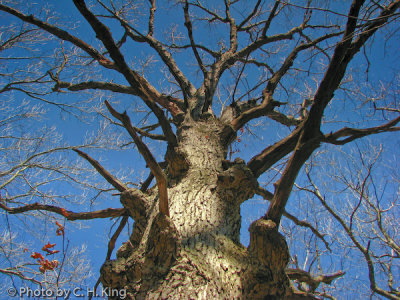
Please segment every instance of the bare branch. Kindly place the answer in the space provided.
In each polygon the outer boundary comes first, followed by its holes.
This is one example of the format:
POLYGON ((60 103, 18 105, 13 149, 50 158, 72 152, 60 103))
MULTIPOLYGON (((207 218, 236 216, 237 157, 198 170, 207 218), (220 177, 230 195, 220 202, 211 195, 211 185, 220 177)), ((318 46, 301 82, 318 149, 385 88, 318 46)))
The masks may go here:
POLYGON ((0 202, 0 208, 6 211, 11 214, 18 214, 31 211, 46 211, 55 213, 65 217, 67 219, 72 221, 75 220, 86 220, 102 218, 113 218, 121 216, 126 215, 127 211, 125 208, 111 208, 90 212, 81 212, 77 213, 66 209, 51 205, 47 205, 36 203, 31 204, 19 207, 11 208, 0 202))
POLYGON ((400 131, 400 127, 393 127, 400 122, 400 117, 398 117, 385 124, 378 126, 369 128, 361 129, 350 128, 346 127, 339 130, 333 133, 327 134, 322 138, 323 142, 329 143, 337 145, 343 145, 352 141, 356 139, 364 137, 370 135, 385 132, 389 132, 400 131), (339 139, 343 137, 345 139, 339 139))
POLYGON ((372 255, 370 252, 370 244, 371 240, 369 240, 367 246, 363 246, 361 242, 357 239, 356 235, 352 229, 346 223, 344 219, 340 217, 338 213, 328 204, 325 198, 321 193, 319 189, 316 185, 312 180, 309 172, 305 172, 313 189, 303 188, 301 189, 312 193, 319 200, 322 205, 338 222, 342 227, 355 246, 363 255, 368 267, 369 277, 371 290, 389 299, 397 300, 400 298, 395 295, 381 288, 377 285, 375 277, 375 269, 372 255))
POLYGON ((233 53, 237 50, 238 44, 237 31, 237 27, 234 18, 232 18, 230 12, 231 2, 229 1, 225 1, 225 7, 226 19, 229 23, 230 27, 230 32, 229 36, 230 46, 227 52, 232 53, 233 53))
POLYGON ((131 124, 129 116, 125 112, 122 114, 118 113, 106 100, 105 103, 110 112, 116 119, 120 120, 134 141, 140 153, 144 158, 152 173, 155 177, 157 182, 159 194, 159 198, 160 212, 169 217, 168 198, 167 185, 166 176, 148 148, 141 140, 137 135, 134 129, 131 124))
MULTIPOLYGON (((128 36, 134 41, 142 43, 145 42, 149 44, 159 55, 171 73, 182 90, 185 99, 192 96, 196 89, 185 76, 176 63, 170 52, 167 51, 166 46, 161 43, 161 42, 154 38, 152 34, 143 35, 129 24, 129 23, 114 12, 108 9, 109 12, 119 21, 121 25, 125 30, 128 36)), ((206 51, 208 48, 203 48, 199 45, 196 46, 206 51)), ((152 15, 150 14, 149 25, 150 27, 152 15)))
POLYGON ((301 168, 316 148, 318 148, 322 137, 320 130, 321 121, 325 108, 333 96, 333 92, 337 89, 345 73, 348 64, 350 60, 346 55, 352 39, 361 7, 364 1, 360 1, 354 0, 350 8, 346 28, 342 40, 336 47, 332 59, 315 95, 309 114, 305 120, 295 151, 289 160, 284 171, 280 179, 276 184, 276 188, 273 200, 267 212, 265 218, 270 219, 278 224, 283 213, 297 175, 301 168))
POLYGON ((42 282, 39 281, 33 278, 28 277, 26 276, 21 272, 16 269, 18 268, 14 268, 12 269, 0 269, 0 273, 1 273, 12 276, 17 276, 22 279, 28 281, 30 281, 40 286, 41 286, 42 282))
POLYGON ((60 81, 51 73, 53 72, 48 72, 50 76, 56 83, 52 91, 59 91, 60 88, 65 88, 71 91, 79 91, 91 89, 97 89, 104 90, 121 93, 134 95, 138 96, 140 95, 140 91, 134 87, 108 82, 89 81, 77 83, 72 83, 68 82, 60 81))
POLYGON ((155 16, 156 6, 155 0, 149 0, 149 1, 151 5, 149 17, 148 30, 148 36, 153 36, 154 32, 154 20, 155 16))
POLYGON ((114 233, 110 239, 108 243, 108 249, 106 257, 106 261, 108 261, 111 257, 113 250, 114 250, 116 241, 118 238, 123 229, 126 225, 128 221, 129 217, 125 215, 121 220, 119 225, 117 229, 114 233))
POLYGON ((315 94, 313 103, 311 107, 308 119, 305 126, 307 132, 306 136, 309 137, 318 135, 323 113, 326 107, 333 97, 334 92, 338 87, 344 76, 347 66, 353 57, 365 43, 370 36, 379 28, 388 21, 389 17, 394 11, 400 7, 400 0, 395 1, 381 13, 382 18, 380 19, 379 23, 373 22, 373 27, 369 27, 360 34, 358 39, 353 44, 352 41, 355 35, 355 30, 357 26, 357 22, 359 13, 364 1, 360 1, 354 0, 349 11, 346 27, 342 40, 336 46, 331 60, 323 78, 315 94))
POLYGON ((192 24, 190 19, 189 12, 189 4, 187 0, 186 0, 184 6, 185 26, 187 29, 188 34, 193 53, 194 53, 195 57, 200 68, 203 73, 203 76, 206 77, 207 70, 206 69, 202 61, 195 45, 196 45, 193 36, 192 24))
POLYGON ((273 165, 291 152, 292 152, 295 147, 300 136, 301 130, 301 126, 299 126, 290 134, 285 138, 266 148, 260 153, 256 155, 249 161, 247 165, 251 169, 254 176, 258 177, 271 167, 273 165))
POLYGON ((259 7, 261 3, 261 0, 257 0, 257 2, 254 7, 252 11, 238 26, 238 28, 241 28, 248 22, 257 14, 259 7))
POLYGON ((339 271, 333 274, 325 275, 312 276, 310 273, 300 269, 296 269, 288 268, 290 269, 286 269, 286 273, 288 276, 290 280, 296 280, 300 282, 303 282, 310 286, 311 290, 311 291, 315 291, 319 286, 321 283, 330 284, 335 280, 345 275, 345 272, 341 271, 339 271))
POLYGON ((181 111, 178 107, 164 97, 161 96, 159 92, 142 77, 132 70, 127 64, 124 57, 115 43, 109 30, 104 24, 100 22, 97 18, 86 6, 84 0, 74 0, 75 5, 91 26, 96 33, 97 37, 101 40, 120 71, 131 86, 137 88, 141 93, 140 97, 153 112, 160 122, 162 128, 170 143, 176 146, 176 140, 170 125, 163 112, 157 105, 155 102, 157 102, 168 109, 173 116, 177 116, 181 111))
POLYGON ((106 170, 101 165, 98 161, 94 159, 84 152, 80 150, 76 149, 73 149, 73 150, 88 161, 99 173, 102 176, 112 185, 119 191, 122 192, 128 189, 126 185, 116 178, 110 173, 106 170))
MULTIPOLYGON (((263 91, 263 100, 260 105, 241 114, 236 119, 232 121, 232 125, 234 129, 238 129, 251 120, 263 116, 276 116, 276 113, 272 113, 275 106, 280 106, 280 103, 273 100, 272 98, 276 88, 284 75, 287 73, 293 64, 299 52, 312 47, 323 41, 341 34, 340 32, 335 32, 337 33, 328 34, 315 39, 307 43, 303 43, 293 49, 291 53, 287 56, 285 60, 279 69, 272 75, 263 91)), ((305 20, 304 27, 306 23, 305 20)))
MULTIPOLYGON (((329 244, 325 239, 325 235, 320 233, 317 229, 308 222, 307 221, 299 220, 298 218, 291 214, 286 211, 284 211, 283 215, 287 218, 289 219, 297 225, 303 227, 309 228, 325 245, 328 250, 331 251, 329 244)), ((263 197, 265 200, 272 201, 274 195, 270 192, 266 190, 259 187, 259 188, 256 189, 255 193, 263 197)))
POLYGON ((266 36, 266 34, 268 30, 273 19, 276 15, 277 10, 281 2, 282 1, 276 0, 278 1, 275 1, 274 5, 265 24, 262 32, 262 36, 266 36))
POLYGON ((109 69, 116 69, 115 65, 110 60, 105 57, 90 45, 65 31, 57 27, 42 21, 31 15, 26 15, 10 7, 0 4, 0 9, 15 16, 24 21, 37 26, 42 29, 50 33, 63 40, 68 41, 83 50, 96 60, 101 65, 109 69))

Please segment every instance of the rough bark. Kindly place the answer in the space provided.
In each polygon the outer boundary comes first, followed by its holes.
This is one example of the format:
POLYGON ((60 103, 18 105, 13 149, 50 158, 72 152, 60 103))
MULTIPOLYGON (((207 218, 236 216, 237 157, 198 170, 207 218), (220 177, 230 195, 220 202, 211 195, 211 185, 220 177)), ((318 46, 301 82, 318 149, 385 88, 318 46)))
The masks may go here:
MULTIPOLYGON (((170 218, 158 212, 158 194, 156 188, 151 189, 146 194, 132 189, 121 193, 121 202, 135 220, 134 229, 129 241, 119 249, 116 260, 107 261, 103 266, 101 272, 103 285, 115 289, 126 289, 130 299, 256 299, 281 299, 288 290, 289 280, 284 271, 289 259, 289 252, 284 238, 278 232, 274 223, 270 221, 260 220, 251 225, 252 240, 248 249, 239 243, 240 221, 240 204, 253 195, 258 185, 249 168, 239 159, 232 162, 226 160, 225 125, 214 118, 198 121, 186 120, 178 131, 178 151, 181 155, 176 160, 184 158, 188 168, 168 170, 168 189, 170 218)), ((169 157, 172 166, 174 158, 169 157)))

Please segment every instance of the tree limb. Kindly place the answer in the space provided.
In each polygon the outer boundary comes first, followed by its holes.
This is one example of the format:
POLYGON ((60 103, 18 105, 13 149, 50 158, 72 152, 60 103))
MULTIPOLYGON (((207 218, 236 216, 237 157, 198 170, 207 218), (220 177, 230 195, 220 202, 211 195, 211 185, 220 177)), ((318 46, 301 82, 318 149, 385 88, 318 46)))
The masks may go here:
POLYGON ((260 176, 273 165, 291 152, 292 152, 296 145, 300 135, 301 131, 301 126, 298 126, 294 131, 285 138, 266 148, 262 152, 255 156, 249 161, 247 165, 250 169, 255 177, 259 177, 260 176))
POLYGON ((0 4, 0 9, 15 16, 23 21, 34 25, 54 35, 62 40, 68 41, 70 42, 84 51, 97 61, 98 61, 100 65, 109 69, 117 69, 113 62, 108 59, 91 46, 85 42, 63 30, 57 27, 42 21, 31 15, 26 15, 10 7, 0 4))
POLYGON ((258 11, 259 7, 261 3, 261 0, 257 0, 257 2, 252 11, 238 26, 238 28, 241 28, 249 21, 255 16, 258 11))
POLYGON ((324 142, 333 144, 338 145, 343 145, 352 141, 356 139, 364 137, 370 135, 379 133, 386 132, 400 131, 400 127, 393 127, 400 122, 400 116, 385 124, 379 126, 362 129, 350 128, 346 127, 339 130, 333 133, 325 134, 322 140, 324 142), (339 139, 343 137, 345 139, 339 139))
POLYGON ((82 151, 77 149, 73 149, 74 151, 84 158, 97 170, 99 174, 103 177, 112 185, 119 191, 122 192, 128 189, 127 186, 118 179, 113 176, 113 175, 103 168, 99 162, 91 157, 89 155, 82 151))
MULTIPOLYGON (((182 90, 185 99, 188 97, 192 97, 196 89, 191 83, 185 76, 176 63, 170 52, 168 52, 164 45, 154 37, 151 33, 151 26, 154 26, 152 19, 155 16, 152 16, 153 8, 155 8, 155 3, 151 0, 152 6, 150 15, 149 20, 149 33, 146 35, 141 34, 141 33, 131 26, 128 22, 112 11, 106 8, 120 23, 120 24, 125 30, 130 38, 134 41, 142 43, 145 42, 149 45, 156 51, 171 73, 182 90)), ((202 47, 198 45, 197 47, 202 47)))
POLYGON ((351 58, 348 51, 352 51, 351 46, 352 40, 357 24, 359 12, 365 0, 354 0, 350 8, 345 31, 342 40, 336 46, 332 59, 315 95, 314 100, 309 113, 302 126, 302 130, 294 152, 287 164, 280 179, 276 184, 276 188, 273 201, 272 201, 265 218, 273 221, 278 224, 282 215, 293 186, 295 180, 301 168, 316 148, 318 148, 323 136, 320 131, 320 127, 324 110, 333 97, 333 93, 338 87, 344 75, 351 58))
POLYGON ((301 269, 295 269, 289 268, 285 271, 288 276, 290 280, 296 280, 300 282, 303 282, 310 286, 312 292, 316 290, 319 286, 321 283, 330 284, 335 280, 345 275, 345 272, 341 271, 332 274, 326 275, 313 276, 308 272, 305 271, 301 269))
POLYGON ((160 212, 167 216, 169 216, 168 198, 167 183, 166 177, 160 166, 156 161, 152 154, 148 148, 141 140, 136 133, 134 129, 131 124, 129 116, 125 112, 121 114, 116 111, 106 100, 105 103, 110 112, 116 119, 120 120, 134 141, 141 155, 142 155, 155 178, 156 178, 159 194, 159 202, 160 212))
POLYGON ((195 44, 196 46, 193 36, 192 24, 190 19, 189 12, 189 4, 187 0, 185 2, 184 8, 184 12, 185 22, 184 24, 187 29, 191 47, 196 59, 199 66, 205 79, 207 71, 201 59, 195 44))
POLYGON ((328 104, 334 96, 334 92, 338 87, 345 74, 349 60, 343 60, 349 50, 355 30, 357 26, 357 22, 360 10, 365 0, 354 0, 350 8, 348 15, 346 27, 342 39, 336 46, 332 58, 315 94, 313 103, 312 103, 309 114, 306 120, 305 129, 305 138, 312 138, 319 134, 322 117, 325 109, 328 104))
POLYGON ((276 12, 279 6, 281 1, 277 0, 278 1, 275 1, 274 5, 265 24, 262 32, 262 36, 266 36, 266 34, 274 17, 276 16, 276 12))
POLYGON ((31 204, 13 208, 11 208, 0 202, 0 208, 6 211, 11 214, 18 214, 31 211, 40 211, 40 210, 52 212, 63 216, 67 219, 71 221, 76 220, 85 220, 101 218, 113 218, 121 216, 126 214, 127 210, 124 208, 111 208, 90 212, 81 212, 77 213, 66 209, 51 205, 47 205, 36 203, 31 204))
POLYGON ((176 116, 182 112, 178 107, 169 101, 165 102, 165 98, 161 97, 160 93, 145 79, 129 68, 124 57, 115 43, 113 39, 110 31, 104 24, 100 22, 94 14, 87 8, 84 0, 74 0, 73 2, 80 12, 85 18, 95 32, 98 39, 100 39, 108 51, 111 57, 120 71, 131 86, 137 88, 141 93, 140 97, 152 111, 158 119, 165 135, 167 138, 169 143, 174 146, 176 145, 176 138, 169 123, 164 114, 161 108, 160 109, 154 101, 155 101, 170 111, 173 116, 176 116))
POLYGON ((96 89, 109 91, 126 94, 134 95, 138 96, 140 95, 140 91, 134 87, 119 84, 110 82, 89 81, 77 83, 72 83, 68 82, 60 81, 50 72, 48 72, 50 76, 56 83, 52 91, 59 91, 60 88, 65 88, 71 91, 79 91, 91 89, 96 89))
MULTIPOLYGON (((232 121, 232 127, 236 130, 243 126, 248 122, 256 118, 263 116, 270 116, 271 118, 276 117, 276 113, 272 113, 275 106, 280 106, 280 103, 273 100, 272 98, 276 88, 284 75, 289 71, 299 53, 304 50, 313 47, 319 43, 323 41, 336 36, 342 32, 335 32, 337 33, 327 34, 318 38, 307 43, 303 43, 293 49, 291 53, 287 56, 285 60, 277 71, 273 73, 262 93, 263 99, 261 104, 239 115, 236 119, 232 121)), ((306 26, 307 18, 303 24, 304 28, 306 26)))
POLYGON ((17 276, 23 280, 30 281, 40 286, 42 286, 42 282, 37 280, 33 278, 30 278, 26 276, 21 272, 17 270, 15 270, 16 268, 12 269, 0 269, 0 273, 5 274, 11 276, 17 276))
MULTIPOLYGON (((307 221, 299 220, 298 218, 291 214, 286 211, 284 211, 283 216, 284 216, 289 219, 297 225, 302 227, 306 227, 310 229, 325 245, 326 248, 330 251, 332 251, 329 246, 329 244, 325 239, 324 234, 322 234, 313 226, 308 222, 307 221)), ((270 192, 260 187, 254 192, 264 198, 265 200, 272 201, 274 195, 270 192)))
POLYGON ((110 239, 108 243, 108 249, 106 257, 106 261, 108 261, 111 257, 112 251, 114 250, 116 241, 118 238, 123 229, 127 223, 129 217, 125 215, 120 222, 119 226, 110 239))

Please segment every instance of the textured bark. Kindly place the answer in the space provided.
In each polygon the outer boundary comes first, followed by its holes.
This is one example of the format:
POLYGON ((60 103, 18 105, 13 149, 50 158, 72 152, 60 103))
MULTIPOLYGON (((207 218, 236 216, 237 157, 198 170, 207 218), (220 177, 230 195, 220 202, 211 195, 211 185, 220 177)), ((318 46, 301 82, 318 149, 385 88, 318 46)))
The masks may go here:
POLYGON ((278 299, 283 298, 289 287, 289 280, 284 271, 289 259, 288 249, 285 240, 278 232, 275 224, 271 221, 260 220, 251 225, 251 242, 248 249, 239 243, 240 223, 240 204, 253 195, 258 185, 250 170, 241 159, 231 162, 226 160, 227 145, 226 140, 227 125, 215 119, 197 121, 185 120, 177 131, 178 145, 174 152, 180 154, 168 157, 168 189, 170 218, 158 212, 158 194, 156 188, 150 189, 146 194, 132 189, 121 193, 121 202, 135 220, 134 229, 129 241, 122 246, 117 253, 117 259, 104 263, 101 272, 103 285, 115 289, 127 289, 129 299, 278 299), (180 168, 176 166, 178 160, 178 165, 187 166, 180 168))

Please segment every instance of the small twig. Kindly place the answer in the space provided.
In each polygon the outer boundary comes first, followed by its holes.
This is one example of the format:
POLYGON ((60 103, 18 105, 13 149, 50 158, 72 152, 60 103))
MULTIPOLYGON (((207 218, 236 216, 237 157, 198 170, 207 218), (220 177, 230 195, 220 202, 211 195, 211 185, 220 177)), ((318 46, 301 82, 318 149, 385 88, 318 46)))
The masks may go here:
MULTIPOLYGON (((286 211, 284 211, 283 215, 287 218, 294 222, 296 225, 309 228, 318 238, 322 240, 326 247, 330 252, 332 251, 329 246, 329 244, 325 239, 324 234, 322 234, 308 222, 306 221, 300 220, 296 217, 286 211)), ((256 194, 261 196, 266 200, 271 201, 273 198, 273 194, 267 190, 260 187, 256 190, 256 194)))

